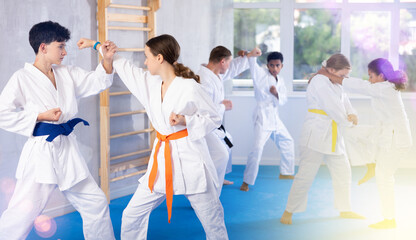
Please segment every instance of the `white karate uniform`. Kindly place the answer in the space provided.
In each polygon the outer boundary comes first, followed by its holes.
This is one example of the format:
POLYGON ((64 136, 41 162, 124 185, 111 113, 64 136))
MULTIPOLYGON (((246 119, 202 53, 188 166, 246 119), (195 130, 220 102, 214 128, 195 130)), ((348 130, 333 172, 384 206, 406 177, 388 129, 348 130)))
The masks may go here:
POLYGON ((257 103, 253 116, 254 126, 254 143, 253 148, 248 157, 246 167, 244 173, 244 182, 253 186, 257 177, 260 162, 264 146, 267 140, 271 138, 281 153, 280 172, 283 175, 293 175, 295 167, 294 142, 290 134, 279 117, 278 106, 286 103, 287 99, 286 89, 283 78, 279 77, 277 81, 267 69, 261 68, 256 61, 257 58, 249 58, 250 71, 253 79, 253 81, 255 96, 257 103), (278 93, 279 99, 270 93, 270 87, 275 86, 278 93))
POLYGON ((351 166, 364 166, 371 163, 375 163, 375 143, 377 140, 375 137, 374 130, 375 132, 374 126, 360 124, 360 120, 358 120, 358 124, 352 128, 344 128, 343 134, 346 150, 347 156, 351 166))
MULTIPOLYGON (((231 62, 229 68, 225 74, 221 74, 218 76, 204 65, 201 65, 197 75, 199 75, 201 84, 212 100, 221 118, 221 122, 222 124, 225 111, 225 105, 221 103, 225 98, 223 83, 225 81, 233 78, 248 68, 248 64, 247 57, 236 57, 231 62)), ((216 168, 219 182, 218 190, 219 196, 221 193, 223 181, 224 183, 225 174, 231 172, 232 168, 232 163, 231 150, 225 142, 223 138, 227 137, 232 143, 232 138, 230 134, 220 129, 216 129, 207 135, 206 139, 210 154, 216 168)))
MULTIPOLYGON (((208 239, 228 239, 224 221, 223 209, 214 186, 218 186, 217 172, 210 157, 205 139, 206 134, 220 126, 220 118, 214 105, 200 85, 195 80, 176 77, 170 85, 162 101, 161 96, 162 79, 158 76, 153 76, 148 72, 135 66, 128 60, 116 55, 114 59, 113 65, 122 80, 135 97, 142 103, 155 130, 165 136, 187 128, 188 136, 177 140, 170 140, 173 182, 173 195, 184 194, 191 203, 204 228, 208 239), (173 127, 169 123, 169 117, 172 112, 186 116, 186 126, 178 125, 173 127)), ((165 184, 165 160, 164 151, 165 145, 163 141, 157 154, 158 169, 152 194, 150 191, 148 185, 150 171, 153 165, 154 150, 158 140, 156 139, 154 143, 147 171, 143 177, 139 179, 140 185, 123 213, 122 221, 121 238, 126 240, 141 239, 146 239, 148 226, 149 216, 152 210, 158 206, 166 197, 165 184)), ((173 209, 172 219, 174 222, 175 214, 173 209)))
POLYGON ((346 90, 357 93, 371 96, 371 104, 375 114, 375 139, 377 139, 376 146, 376 180, 379 191, 381 202, 382 212, 384 219, 393 219, 395 215, 394 188, 394 174, 398 168, 401 159, 406 153, 412 145, 412 139, 409 122, 401 97, 400 91, 395 90, 394 84, 387 81, 372 84, 368 81, 354 78, 348 78, 343 80, 343 85, 346 90))
MULTIPOLYGON (((24 68, 17 71, 8 82, 0 96, 0 128, 29 137, 23 148, 16 172, 17 184, 7 210, 3 213, 0 223, 0 239, 24 239, 31 230, 34 220, 43 210, 52 191, 57 187, 67 198, 80 213, 83 219, 84 235, 86 239, 114 239, 113 231, 106 197, 91 176, 85 161, 81 154, 74 134, 57 136, 51 143, 46 141, 47 136, 32 136, 38 114, 57 107, 61 108, 62 114, 58 122, 51 123, 63 123, 75 117, 78 111, 77 99, 94 95, 107 88, 112 84, 113 74, 107 74, 100 63, 95 71, 89 72, 77 67, 60 65, 52 67, 56 83, 56 90, 48 77, 31 64, 26 63, 24 68), (29 204, 33 207, 26 212, 24 206, 29 204)), ((83 127, 81 123, 78 127, 83 127)))
POLYGON ((323 160, 327 165, 331 175, 333 185, 335 206, 340 212, 351 210, 350 192, 351 180, 351 169, 345 153, 345 147, 342 135, 343 127, 351 127, 354 125, 346 119, 349 114, 356 114, 355 110, 353 109, 347 96, 344 92, 342 86, 337 84, 332 84, 328 78, 322 75, 316 75, 311 81, 308 86, 306 96, 308 109, 317 109, 325 111, 326 115, 319 114, 308 111, 304 122, 300 140, 300 160, 298 173, 296 175, 290 191, 286 208, 287 212, 301 212, 306 209, 308 192, 310 187, 323 160), (338 132, 334 151, 332 151, 332 119, 337 123, 338 132))

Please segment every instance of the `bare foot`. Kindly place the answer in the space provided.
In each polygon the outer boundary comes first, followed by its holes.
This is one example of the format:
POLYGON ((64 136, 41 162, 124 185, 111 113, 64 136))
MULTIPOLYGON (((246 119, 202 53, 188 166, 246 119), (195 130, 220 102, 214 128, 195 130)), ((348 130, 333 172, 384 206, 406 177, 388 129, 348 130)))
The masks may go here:
POLYGON ((382 221, 374 224, 369 225, 370 228, 379 229, 387 229, 396 228, 396 223, 395 219, 390 219, 392 220, 386 219, 382 221))
POLYGON ((243 182, 240 188, 241 191, 246 191, 246 193, 249 189, 249 187, 247 183, 243 182))
POLYGON ((364 177, 360 180, 359 179, 358 185, 360 185, 368 181, 375 176, 375 163, 370 163, 372 164, 367 164, 367 171, 364 177))
POLYGON ((294 179, 294 175, 284 175, 280 174, 279 177, 279 179, 288 179, 289 180, 294 179))
POLYGON ((234 183, 235 182, 224 179, 223 185, 233 185, 234 183))
POLYGON ((292 216, 293 214, 285 210, 280 220, 281 223, 284 224, 291 225, 292 223, 292 216))
POLYGON ((340 216, 341 218, 356 219, 365 219, 365 217, 361 215, 351 211, 347 211, 349 212, 340 212, 340 216))

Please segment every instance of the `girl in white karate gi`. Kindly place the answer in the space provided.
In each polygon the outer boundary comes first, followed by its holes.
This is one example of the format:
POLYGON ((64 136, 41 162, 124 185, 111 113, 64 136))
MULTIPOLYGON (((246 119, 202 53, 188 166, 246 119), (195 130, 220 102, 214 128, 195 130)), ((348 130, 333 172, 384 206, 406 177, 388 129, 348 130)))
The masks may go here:
MULTIPOLYGON (((306 97, 308 110, 303 126, 300 142, 300 160, 298 173, 296 175, 290 191, 285 211, 282 216, 280 221, 284 224, 292 224, 292 213, 306 210, 308 192, 323 160, 325 161, 330 172, 332 178, 334 193, 335 206, 340 212, 340 216, 344 218, 363 218, 363 217, 351 211, 350 189, 351 183, 351 171, 349 163, 345 153, 345 148, 342 136, 342 127, 351 127, 358 122, 355 111, 352 107, 348 98, 344 92, 341 85, 332 83, 325 75, 317 74, 311 79, 307 89, 306 97)), ((337 76, 344 77, 348 75, 350 70, 350 65, 348 59, 341 54, 335 54, 322 64, 328 71, 337 76)))
POLYGON ((254 114, 254 146, 248 157, 246 167, 244 173, 244 178, 240 190, 245 191, 249 191, 249 185, 254 185, 258 172, 261 158, 264 146, 269 138, 271 138, 280 151, 281 155, 280 168, 280 179, 293 179, 295 167, 294 141, 290 134, 279 117, 278 106, 286 103, 287 99, 285 83, 283 79, 278 75, 283 66, 283 55, 279 52, 271 52, 267 58, 267 69, 261 68, 257 63, 257 58, 249 58, 250 71, 252 76, 257 105, 254 114))
POLYGON ((407 81, 407 77, 405 73, 401 71, 394 71, 392 64, 386 59, 380 58, 374 60, 368 64, 368 69, 369 81, 353 78, 330 78, 335 82, 343 85, 345 89, 352 92, 370 96, 372 107, 375 113, 375 127, 376 151, 375 160, 376 158, 375 172, 376 180, 380 196, 382 212, 384 220, 382 221, 369 226, 377 229, 396 228, 395 215, 394 186, 394 174, 398 168, 400 161, 412 145, 412 140, 409 122, 401 97, 401 92, 405 87, 407 81))
POLYGON ((24 240, 31 230, 35 219, 43 210, 51 194, 57 187, 81 215, 83 222, 84 239, 115 239, 110 217, 107 199, 92 177, 81 154, 74 134, 60 135, 51 141, 45 139, 49 136, 36 136, 35 126, 48 123, 59 124, 65 123, 73 118, 78 113, 77 99, 94 95, 107 88, 112 84, 112 59, 116 49, 115 45, 107 42, 103 48, 104 58, 103 63, 98 65, 95 71, 89 72, 77 67, 60 65, 66 54, 65 43, 70 37, 70 32, 59 24, 50 21, 36 24, 30 29, 29 40, 36 54, 35 64, 26 63, 24 68, 17 71, 11 78, 0 95, 0 128, 28 137, 21 154, 16 173, 17 183, 12 197, 0 220, 0 240, 24 240))
MULTIPOLYGON (((113 66, 123 82, 132 93, 143 105, 158 136, 154 143, 147 171, 139 181, 140 183, 135 193, 123 213, 121 232, 121 240, 146 239, 150 213, 166 199, 168 210, 168 221, 170 221, 173 195, 185 195, 189 200, 205 231, 207 239, 228 239, 224 218, 223 209, 216 190, 218 183, 217 173, 210 157, 205 137, 209 133, 220 126, 221 119, 212 101, 199 83, 199 77, 188 68, 176 62, 180 52, 180 47, 176 40, 170 35, 162 35, 151 39, 146 43, 145 51, 147 71, 135 66, 129 61, 117 55, 114 58, 113 66)), ((84 47, 91 47, 95 41, 85 40, 84 47)))
MULTIPOLYGON (((211 50, 208 65, 202 64, 197 74, 200 76, 201 84, 207 92, 214 103, 221 118, 221 122, 222 124, 225 111, 232 110, 232 101, 225 99, 223 82, 231 79, 247 69, 249 67, 247 59, 256 55, 253 51, 244 56, 240 56, 236 58, 232 59, 231 51, 222 46, 218 46, 211 50)), ((224 179, 226 174, 232 171, 232 159, 231 155, 232 139, 231 135, 223 129, 216 129, 207 135, 206 138, 207 143, 210 154, 216 168, 219 180, 218 193, 220 196, 223 184, 228 185, 234 183, 224 179)))

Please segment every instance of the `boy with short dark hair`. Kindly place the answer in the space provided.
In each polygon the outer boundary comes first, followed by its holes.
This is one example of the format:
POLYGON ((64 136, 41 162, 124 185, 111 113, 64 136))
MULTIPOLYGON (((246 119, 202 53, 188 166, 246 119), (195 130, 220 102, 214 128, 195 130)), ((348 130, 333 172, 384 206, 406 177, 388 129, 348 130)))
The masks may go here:
POLYGON ((34 63, 26 63, 23 68, 14 73, 0 95, 0 128, 28 137, 21 154, 16 173, 17 183, 12 197, 0 220, 0 240, 25 239, 31 230, 35 219, 40 215, 54 189, 58 188, 81 215, 83 221, 84 235, 85 239, 115 239, 111 222, 107 200, 104 194, 92 177, 80 152, 75 135, 71 133, 77 123, 82 122, 87 125, 86 121, 79 118, 74 118, 78 111, 77 99, 94 95, 107 88, 112 84, 113 76, 112 60, 117 47, 109 41, 103 44, 102 50, 104 54, 103 62, 97 66, 95 71, 89 72, 77 67, 60 65, 66 55, 65 44, 70 38, 69 30, 54 22, 49 21, 39 23, 33 26, 29 34, 29 41, 36 55, 34 63))
POLYGON ((283 104, 287 101, 286 88, 283 79, 278 75, 283 66, 283 55, 279 52, 271 52, 267 58, 267 69, 261 68, 256 62, 256 58, 250 58, 249 61, 251 75, 253 79, 253 83, 257 105, 254 114, 254 146, 248 158, 245 170, 243 183, 239 189, 243 191, 249 191, 248 185, 254 185, 257 176, 262 153, 266 141, 271 138, 280 151, 281 155, 280 168, 280 179, 293 179, 294 171, 294 142, 290 134, 279 117, 278 106, 283 104))

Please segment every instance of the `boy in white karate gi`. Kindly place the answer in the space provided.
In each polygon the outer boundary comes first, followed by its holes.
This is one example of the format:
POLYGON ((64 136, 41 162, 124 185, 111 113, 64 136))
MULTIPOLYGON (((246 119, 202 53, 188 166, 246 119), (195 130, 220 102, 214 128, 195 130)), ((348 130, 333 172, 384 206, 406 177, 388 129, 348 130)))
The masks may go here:
POLYGON ((267 140, 271 138, 281 153, 280 170, 280 179, 293 179, 295 165, 294 158, 294 142, 290 134, 279 117, 278 106, 284 104, 287 100, 285 83, 283 79, 278 75, 283 67, 283 55, 279 52, 271 52, 267 58, 267 69, 261 68, 256 62, 256 58, 249 58, 250 71, 253 79, 253 83, 257 105, 254 114, 254 144, 253 149, 249 155, 244 174, 244 181, 239 190, 246 191, 250 190, 248 185, 254 185, 258 173, 259 165, 264 146, 267 140))
POLYGON ((29 33, 29 41, 36 54, 35 63, 26 63, 23 68, 14 73, 0 95, 0 128, 29 137, 22 150, 16 173, 17 183, 12 197, 0 220, 0 240, 6 240, 25 239, 31 230, 35 219, 41 214, 52 192, 57 187, 81 215, 83 222, 84 239, 114 239, 114 235, 106 197, 92 177, 78 147, 75 135, 71 133, 75 124, 81 121, 88 125, 86 121, 79 119, 73 119, 78 111, 77 99, 97 94, 110 86, 113 78, 112 61, 116 49, 115 45, 106 42, 102 50, 104 54, 103 62, 97 66, 95 71, 89 72, 77 67, 60 65, 66 55, 65 44, 70 38, 69 30, 54 22, 49 21, 39 23, 33 26, 29 33))
MULTIPOLYGON (((232 59, 232 55, 230 50, 222 46, 218 46, 211 50, 208 64, 202 64, 197 74, 200 76, 201 85, 202 85, 214 103, 221 118, 221 123, 222 123, 225 111, 232 110, 232 101, 225 98, 223 82, 231 79, 247 69, 248 69, 248 58, 256 56, 256 52, 251 52, 246 55, 248 56, 242 56, 232 59)), ((220 184, 218 187, 218 193, 221 195, 222 185, 228 185, 234 183, 224 179, 226 174, 231 172, 232 164, 231 150, 232 144, 232 139, 230 134, 224 129, 223 124, 221 127, 208 134, 206 138, 210 154, 216 168, 220 184)))

